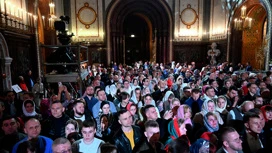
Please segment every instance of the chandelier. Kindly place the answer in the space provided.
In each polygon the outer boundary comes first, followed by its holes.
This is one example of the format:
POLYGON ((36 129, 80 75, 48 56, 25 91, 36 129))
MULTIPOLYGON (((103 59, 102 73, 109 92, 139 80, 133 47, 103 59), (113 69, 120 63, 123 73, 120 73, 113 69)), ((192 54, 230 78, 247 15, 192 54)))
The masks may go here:
POLYGON ((246 8, 244 5, 241 9, 241 14, 239 18, 235 18, 234 21, 234 29, 237 30, 247 30, 251 29, 252 25, 252 18, 246 16, 246 8))

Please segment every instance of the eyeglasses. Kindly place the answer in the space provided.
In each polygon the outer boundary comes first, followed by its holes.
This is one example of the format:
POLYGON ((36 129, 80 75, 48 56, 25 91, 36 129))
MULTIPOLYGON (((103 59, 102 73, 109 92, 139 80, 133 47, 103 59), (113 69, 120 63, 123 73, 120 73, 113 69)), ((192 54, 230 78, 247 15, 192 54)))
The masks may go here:
POLYGON ((70 149, 66 150, 65 150, 58 152, 53 152, 56 153, 71 153, 73 151, 70 149))
POLYGON ((234 142, 238 143, 242 141, 242 137, 241 136, 237 138, 229 142, 234 142))
POLYGON ((13 126, 17 123, 15 122, 9 122, 11 123, 7 123, 3 124, 4 127, 8 127, 9 125, 12 126, 13 126))

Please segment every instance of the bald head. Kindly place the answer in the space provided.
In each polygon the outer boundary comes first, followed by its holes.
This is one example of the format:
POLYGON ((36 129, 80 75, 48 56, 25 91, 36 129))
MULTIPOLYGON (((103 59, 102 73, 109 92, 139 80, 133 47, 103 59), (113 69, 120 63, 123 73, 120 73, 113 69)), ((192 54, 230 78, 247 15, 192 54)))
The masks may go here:
POLYGON ((241 105, 242 111, 244 112, 248 112, 249 110, 254 108, 254 103, 251 101, 244 101, 241 105))

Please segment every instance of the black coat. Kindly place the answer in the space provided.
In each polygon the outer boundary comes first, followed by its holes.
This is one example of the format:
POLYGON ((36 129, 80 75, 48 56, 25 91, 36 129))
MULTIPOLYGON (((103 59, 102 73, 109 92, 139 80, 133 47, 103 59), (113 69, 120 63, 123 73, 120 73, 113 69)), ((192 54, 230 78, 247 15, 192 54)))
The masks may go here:
MULTIPOLYGON (((112 142, 113 140, 112 144, 114 144, 118 149, 118 153, 131 153, 133 148, 132 148, 129 140, 124 133, 121 128, 120 128, 113 137, 112 142)), ((140 128, 136 126, 132 125, 133 130, 134 134, 134 142, 135 146, 139 143, 142 137, 142 134, 140 128)))

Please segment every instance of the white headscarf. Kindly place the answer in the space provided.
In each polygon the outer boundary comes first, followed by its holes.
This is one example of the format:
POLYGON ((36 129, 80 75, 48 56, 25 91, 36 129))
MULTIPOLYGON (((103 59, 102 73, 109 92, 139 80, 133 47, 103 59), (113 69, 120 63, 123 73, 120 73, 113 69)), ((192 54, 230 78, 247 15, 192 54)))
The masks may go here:
POLYGON ((168 101, 168 99, 171 94, 173 95, 175 94, 171 91, 167 91, 164 96, 162 100, 162 102, 168 101))
POLYGON ((28 99, 24 101, 22 106, 23 114, 26 116, 34 116, 38 114, 35 112, 35 105, 34 101, 33 101, 29 99, 28 99), (33 106, 34 107, 33 112, 29 113, 27 112, 25 106, 24 107, 25 103, 26 102, 30 102, 28 101, 32 102, 33 106))
MULTIPOLYGON (((203 116, 203 117, 209 112, 208 107, 208 103, 211 101, 215 104, 213 100, 208 99, 206 100, 205 100, 202 106, 201 112, 200 112, 203 116)), ((215 110, 211 113, 214 113, 217 117, 218 123, 221 125, 225 124, 224 123, 224 122, 219 113, 215 111, 217 109, 213 109, 215 110)))
POLYGON ((227 103, 226 98, 223 96, 219 96, 216 101, 215 110, 219 112, 220 113, 221 113, 226 109, 227 103), (223 108, 219 108, 217 102, 218 104, 218 100, 219 98, 223 99, 225 102, 225 104, 223 108))

